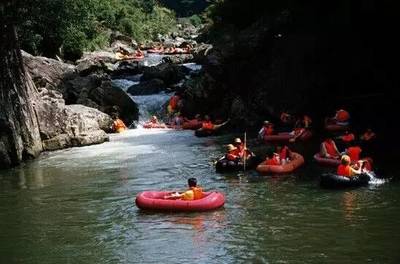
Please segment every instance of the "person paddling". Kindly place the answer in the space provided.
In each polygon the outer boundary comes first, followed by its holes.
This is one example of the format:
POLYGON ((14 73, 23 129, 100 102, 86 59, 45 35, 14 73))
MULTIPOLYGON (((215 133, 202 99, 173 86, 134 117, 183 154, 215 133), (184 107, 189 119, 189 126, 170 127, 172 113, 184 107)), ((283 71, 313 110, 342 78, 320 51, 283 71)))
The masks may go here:
POLYGON ((269 136, 274 134, 274 127, 273 123, 272 123, 267 120, 263 122, 263 126, 258 133, 258 139, 260 140, 262 140, 266 137, 264 136, 269 136))
POLYGON ((341 164, 338 166, 337 170, 337 174, 341 176, 351 177, 362 173, 362 165, 364 161, 360 160, 359 162, 358 160, 358 169, 357 169, 350 165, 351 163, 351 158, 347 155, 343 155, 341 158, 341 164))
POLYGON ((202 188, 198 186, 197 185, 197 179, 195 178, 189 178, 188 181, 189 190, 186 191, 181 193, 173 193, 164 197, 164 199, 180 199, 188 201, 196 200, 201 199, 204 197, 204 193, 202 188))

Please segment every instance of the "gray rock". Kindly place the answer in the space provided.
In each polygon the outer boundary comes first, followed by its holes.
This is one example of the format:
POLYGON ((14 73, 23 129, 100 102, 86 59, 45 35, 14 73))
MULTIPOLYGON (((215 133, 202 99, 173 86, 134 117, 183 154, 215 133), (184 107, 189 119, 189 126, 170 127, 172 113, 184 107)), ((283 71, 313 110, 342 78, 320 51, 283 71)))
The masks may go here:
POLYGON ((142 82, 136 85, 132 85, 132 86, 128 88, 127 92, 131 94, 132 95, 145 95, 156 94, 166 89, 165 83, 162 80, 158 79, 153 79, 153 80, 142 82))
POLYGON ((145 68, 144 71, 142 78, 142 81, 148 81, 154 79, 158 79, 163 80, 166 86, 170 86, 177 83, 186 77, 184 76, 189 73, 188 69, 184 67, 169 63, 163 63, 156 66, 145 68))

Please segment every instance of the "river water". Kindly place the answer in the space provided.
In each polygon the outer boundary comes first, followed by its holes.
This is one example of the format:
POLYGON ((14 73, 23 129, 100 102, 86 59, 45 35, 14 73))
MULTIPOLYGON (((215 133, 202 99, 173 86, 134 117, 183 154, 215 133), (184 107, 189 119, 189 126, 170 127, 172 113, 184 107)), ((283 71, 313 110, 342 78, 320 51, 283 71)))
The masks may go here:
POLYGON ((118 135, 111 135, 111 141, 105 144, 64 150, 44 154, 38 159, 15 169, 0 172, 0 263, 179 263, 189 261, 200 263, 397 263, 400 259, 400 205, 399 200, 400 184, 393 182, 351 190, 333 191, 321 189, 318 185, 317 178, 320 171, 312 162, 295 174, 282 177, 260 177, 255 173, 222 175, 216 174, 212 163, 223 151, 221 145, 228 143, 231 137, 195 138, 192 131, 145 130, 137 128, 118 135), (151 213, 140 211, 134 204, 135 195, 144 190, 184 190, 188 177, 196 177, 205 190, 217 190, 226 194, 226 203, 223 209, 204 213, 151 213))

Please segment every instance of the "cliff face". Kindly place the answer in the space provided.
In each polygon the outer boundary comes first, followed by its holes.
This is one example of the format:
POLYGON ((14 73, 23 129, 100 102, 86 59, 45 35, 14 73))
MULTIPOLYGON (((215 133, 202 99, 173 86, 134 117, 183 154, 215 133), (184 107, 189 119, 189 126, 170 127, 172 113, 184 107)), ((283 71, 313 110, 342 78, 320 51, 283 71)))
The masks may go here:
MULTIPOLYGON (((0 168, 10 167, 20 163, 24 159, 35 157, 42 151, 42 147, 39 130, 38 121, 34 107, 34 102, 39 98, 35 87, 29 75, 25 72, 20 51, 17 45, 17 40, 15 28, 1 19, 0 24, 0 65, 2 65, 0 72, 0 168)), ((6 12, 6 10, 0 7, 1 13, 6 12)), ((0 14, 1 18, 5 14, 0 14)))

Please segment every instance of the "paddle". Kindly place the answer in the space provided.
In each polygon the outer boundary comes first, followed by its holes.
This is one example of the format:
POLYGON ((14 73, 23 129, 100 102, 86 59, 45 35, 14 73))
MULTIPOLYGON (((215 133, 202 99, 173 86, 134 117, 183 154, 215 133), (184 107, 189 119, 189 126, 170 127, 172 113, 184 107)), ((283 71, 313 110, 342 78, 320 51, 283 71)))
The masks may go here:
POLYGON ((244 158, 243 163, 244 167, 244 171, 246 171, 246 155, 247 157, 246 153, 247 155, 246 150, 246 140, 247 142, 246 131, 244 134, 244 149, 243 160, 244 158))

